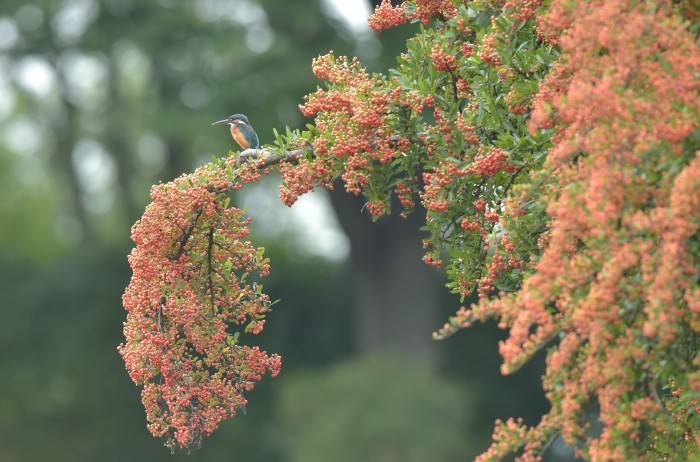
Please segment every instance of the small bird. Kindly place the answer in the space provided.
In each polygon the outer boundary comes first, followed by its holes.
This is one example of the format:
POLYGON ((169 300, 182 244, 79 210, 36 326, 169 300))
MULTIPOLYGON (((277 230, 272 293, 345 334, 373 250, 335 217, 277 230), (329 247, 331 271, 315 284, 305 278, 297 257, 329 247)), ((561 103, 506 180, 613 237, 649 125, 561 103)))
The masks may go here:
POLYGON ((259 149, 259 140, 257 135, 246 116, 242 114, 233 114, 226 119, 215 122, 211 125, 230 125, 230 131, 233 138, 240 146, 243 150, 250 149, 259 149))

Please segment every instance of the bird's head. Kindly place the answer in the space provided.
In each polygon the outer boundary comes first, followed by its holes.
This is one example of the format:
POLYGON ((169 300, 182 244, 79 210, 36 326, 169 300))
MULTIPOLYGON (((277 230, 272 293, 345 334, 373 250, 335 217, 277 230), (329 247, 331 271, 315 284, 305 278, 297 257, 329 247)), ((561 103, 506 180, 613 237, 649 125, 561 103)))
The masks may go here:
POLYGON ((248 119, 245 115, 241 114, 233 114, 227 118, 216 122, 212 123, 212 125, 246 125, 250 126, 248 119))

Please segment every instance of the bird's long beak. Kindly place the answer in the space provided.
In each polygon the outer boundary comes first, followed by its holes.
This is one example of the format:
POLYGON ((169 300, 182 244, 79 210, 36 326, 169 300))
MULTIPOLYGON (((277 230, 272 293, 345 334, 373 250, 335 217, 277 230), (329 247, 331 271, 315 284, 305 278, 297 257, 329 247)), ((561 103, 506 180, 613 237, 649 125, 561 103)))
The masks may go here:
POLYGON ((222 119, 224 120, 217 121, 211 124, 214 125, 225 125, 229 123, 228 119, 222 119))

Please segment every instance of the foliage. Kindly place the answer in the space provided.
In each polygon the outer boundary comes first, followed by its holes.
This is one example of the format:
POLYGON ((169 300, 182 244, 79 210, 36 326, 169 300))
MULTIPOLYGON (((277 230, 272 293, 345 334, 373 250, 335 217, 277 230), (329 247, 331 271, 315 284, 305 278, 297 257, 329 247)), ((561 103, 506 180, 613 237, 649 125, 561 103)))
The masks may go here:
POLYGON ((467 412, 470 395, 461 387, 433 373, 429 365, 408 360, 398 355, 380 355, 370 359, 362 358, 346 362, 308 374, 293 374, 281 379, 279 438, 284 453, 291 455, 290 460, 310 462, 334 460, 339 462, 364 461, 390 461, 461 460, 470 448, 471 436, 466 430, 466 423, 473 418, 467 412), (435 416, 440 416, 441 425, 435 425, 435 416), (320 431, 309 431, 312 427, 320 431))
MULTIPOLYGON (((435 336, 441 339, 474 322, 494 318, 510 335, 500 346, 505 374, 512 373, 543 348, 549 353, 543 384, 552 409, 534 427, 514 419, 497 423, 492 446, 478 460, 497 460, 514 453, 521 460, 539 460, 558 435, 589 460, 634 460, 646 457, 681 459, 696 455, 700 446, 698 334, 700 330, 700 238, 700 133, 698 129, 700 56, 690 18, 697 18, 697 8, 688 3, 616 1, 406 1, 395 7, 385 0, 369 21, 375 31, 417 20, 422 26, 388 76, 368 73, 357 60, 328 54, 313 61, 313 71, 326 85, 307 97, 301 113, 316 120, 307 130, 277 134, 275 149, 242 154, 243 160, 263 154, 255 167, 211 170, 213 176, 234 174, 248 181, 274 163, 283 175, 282 200, 290 206, 301 193, 342 180, 348 192, 366 196, 368 209, 376 218, 390 211, 391 195, 398 197, 404 215, 412 212, 417 197, 426 209, 425 263, 446 269, 450 289, 464 297, 478 295, 478 303, 462 308, 435 336), (589 413, 597 408, 603 432, 590 435, 589 413)), ((179 223, 161 244, 166 249, 202 245, 189 238, 208 229, 196 221, 197 207, 184 207, 185 216, 165 217, 179 223), (198 227, 192 233, 181 224, 189 221, 198 227)), ((141 309, 154 317, 163 290, 161 286, 141 309)), ((160 254, 164 265, 153 269, 166 275, 172 262, 160 254)), ((205 294, 207 272, 197 286, 205 294)), ((225 215, 225 208, 214 208, 214 218, 225 215)), ((238 258, 234 253, 221 256, 222 260, 238 258)))

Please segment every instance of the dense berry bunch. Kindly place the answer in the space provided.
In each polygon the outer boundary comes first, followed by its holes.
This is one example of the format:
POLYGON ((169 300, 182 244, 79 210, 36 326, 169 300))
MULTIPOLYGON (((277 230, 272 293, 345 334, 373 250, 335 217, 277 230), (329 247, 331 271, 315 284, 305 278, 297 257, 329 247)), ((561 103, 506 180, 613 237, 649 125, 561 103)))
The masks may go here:
POLYGON ((501 58, 498 51, 497 45, 498 37, 496 33, 486 34, 482 39, 479 49, 478 55, 485 63, 496 67, 501 65, 501 58))
POLYGON ((433 62, 433 66, 436 70, 450 72, 456 69, 455 63, 457 58, 453 55, 442 50, 439 45, 434 45, 431 57, 433 62))
POLYGON ((393 7, 390 0, 383 0, 381 4, 377 6, 373 15, 368 20, 370 28, 377 32, 404 24, 409 20, 403 4, 393 7))
MULTIPOLYGON (((316 76, 329 82, 329 90, 319 90, 306 98, 306 103, 300 107, 306 117, 316 116, 316 129, 320 133, 312 141, 314 157, 300 161, 296 166, 287 165, 281 168, 284 181, 282 192, 283 201, 288 205, 292 204, 298 196, 316 185, 329 185, 342 166, 341 176, 347 191, 358 195, 367 185, 371 175, 376 169, 389 164, 396 158, 404 144, 401 139, 394 138, 386 125, 388 109, 400 97, 401 88, 388 93, 385 80, 380 76, 369 76, 357 60, 349 60, 345 57, 336 58, 332 53, 314 60, 313 69, 316 76)), ((368 204, 375 215, 384 212, 379 202, 368 204)))
POLYGON ((457 9, 452 0, 425 0, 403 1, 399 6, 392 6, 391 0, 383 0, 381 4, 377 6, 374 13, 369 19, 369 24, 371 28, 377 32, 397 26, 411 20, 416 19, 427 25, 436 17, 445 20, 449 19, 455 16, 457 9))
POLYGON ((235 415, 237 409, 247 404, 244 394, 268 371, 273 377, 279 373, 281 362, 279 357, 239 343, 238 333, 230 332, 229 326, 243 325, 241 330, 255 335, 261 331, 271 301, 252 280, 268 274, 269 266, 260 249, 246 241, 248 221, 239 209, 227 207, 226 191, 237 187, 224 163, 217 167, 210 164, 191 175, 183 176, 170 183, 154 186, 151 192, 152 202, 132 230, 132 237, 136 245, 128 259, 134 274, 122 300, 128 313, 124 329, 126 342, 119 347, 131 378, 138 385, 143 385, 142 400, 146 410, 149 430, 156 436, 167 436, 170 448, 198 446, 203 436, 213 433, 221 420, 235 415))

